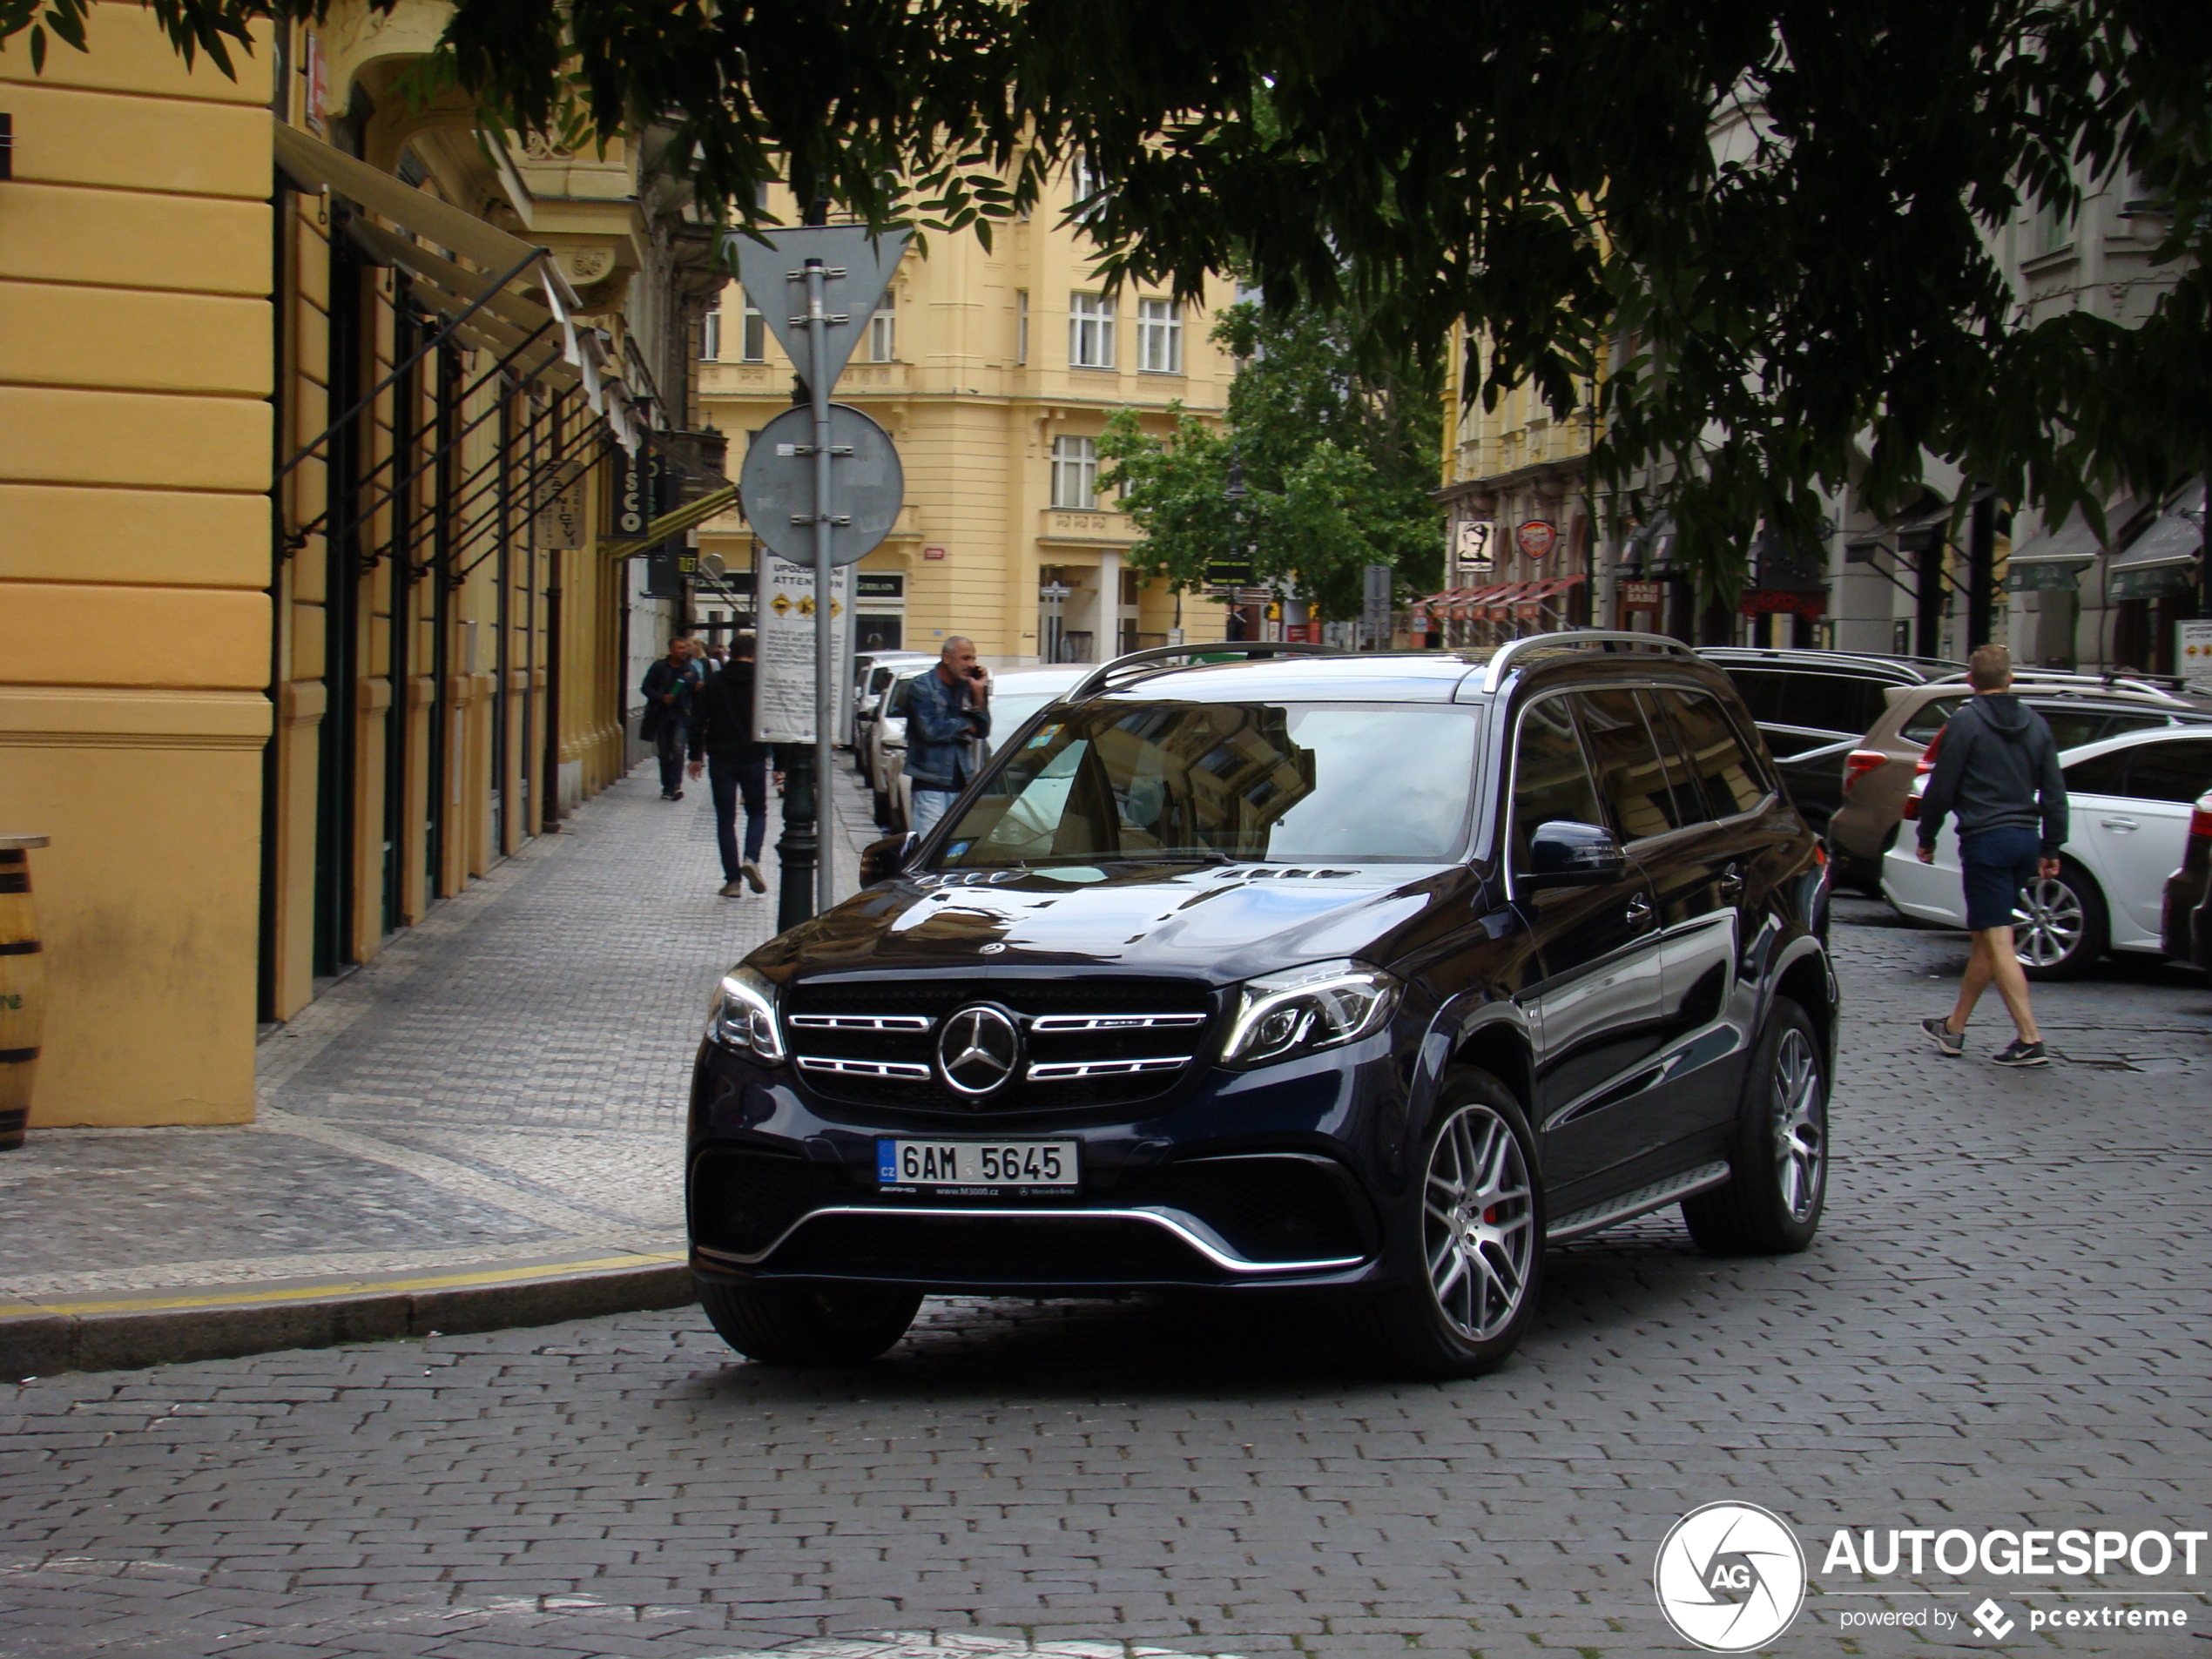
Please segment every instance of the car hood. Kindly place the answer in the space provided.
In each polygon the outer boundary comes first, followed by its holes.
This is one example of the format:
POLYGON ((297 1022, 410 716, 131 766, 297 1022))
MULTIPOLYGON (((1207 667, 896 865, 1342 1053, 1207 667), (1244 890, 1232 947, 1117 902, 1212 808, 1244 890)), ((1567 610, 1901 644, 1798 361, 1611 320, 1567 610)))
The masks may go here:
POLYGON ((1086 968, 1196 976, 1224 984, 1309 961, 1354 956, 1387 966, 1406 954, 1447 917, 1467 921, 1473 873, 1458 865, 1222 866, 1159 863, 916 876, 881 884, 770 941, 747 961, 776 979, 934 969, 981 974, 1026 968, 1086 968))

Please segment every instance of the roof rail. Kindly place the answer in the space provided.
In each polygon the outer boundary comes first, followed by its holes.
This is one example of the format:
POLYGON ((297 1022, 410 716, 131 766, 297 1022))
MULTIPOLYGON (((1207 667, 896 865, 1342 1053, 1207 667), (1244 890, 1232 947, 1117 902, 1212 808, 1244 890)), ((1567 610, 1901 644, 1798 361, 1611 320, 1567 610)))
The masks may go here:
POLYGON ((1064 701, 1077 701, 1106 689, 1114 679, 1153 665, 1193 656, 1231 653, 1256 658, 1279 656, 1320 656, 1342 654, 1336 647, 1301 643, 1222 641, 1147 648, 1117 657, 1100 666, 1064 695, 1064 701))
POLYGON ((1696 659, 1697 654, 1689 646, 1665 635, 1618 631, 1576 630, 1524 637, 1505 643, 1488 661, 1483 687, 1486 693, 1495 693, 1501 687, 1507 670, 1514 658, 1537 647, 1550 650, 1585 648, 1608 652, 1626 648, 1696 659))
MULTIPOLYGON (((2020 683, 2124 691, 2173 698, 2186 684, 2181 677, 2140 674, 2099 673, 2078 671, 2023 669, 2014 668, 2013 679, 2020 683)), ((1934 685, 1968 684, 1970 671, 1962 671, 1928 683, 1934 685)))

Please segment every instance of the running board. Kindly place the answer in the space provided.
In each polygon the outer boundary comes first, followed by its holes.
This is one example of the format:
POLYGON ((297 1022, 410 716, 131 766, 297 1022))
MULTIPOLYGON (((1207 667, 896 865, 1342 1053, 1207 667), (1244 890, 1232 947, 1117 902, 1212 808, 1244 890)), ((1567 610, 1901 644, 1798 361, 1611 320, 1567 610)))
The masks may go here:
POLYGON ((1726 1161, 1716 1161, 1552 1220, 1547 1229, 1547 1244, 1557 1244, 1588 1235, 1724 1184, 1730 1178, 1730 1168, 1726 1161))

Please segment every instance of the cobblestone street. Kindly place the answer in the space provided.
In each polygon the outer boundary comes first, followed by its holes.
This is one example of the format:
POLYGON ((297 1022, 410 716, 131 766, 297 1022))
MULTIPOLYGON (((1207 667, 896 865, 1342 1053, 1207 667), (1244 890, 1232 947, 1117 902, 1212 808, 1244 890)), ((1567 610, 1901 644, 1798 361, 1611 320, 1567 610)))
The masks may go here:
MULTIPOLYGON (((1814 1250, 1790 1259, 1716 1260, 1696 1252, 1672 1213, 1553 1253, 1546 1310, 1516 1360, 1483 1381, 1440 1386, 1372 1381, 1310 1329, 1149 1304, 936 1303, 885 1361, 846 1373, 781 1373, 737 1361, 695 1311, 32 1381, 0 1393, 0 1653, 18 1659, 84 1655, 746 1655, 796 1642, 818 1659, 943 1651, 1224 1654, 1629 1655, 1684 1651, 1653 1604, 1653 1551, 1686 1509, 1724 1497, 1766 1506, 1794 1526, 1811 1555, 1812 1593, 1783 1654, 1993 1648, 1973 1627, 1846 1631, 1849 1611, 2008 1608, 2012 1647, 2171 1655, 2212 1629, 2202 1576, 2095 1580, 2126 1605, 2187 1608, 2190 1632, 2029 1633, 2029 1608, 2098 1605, 2081 1582, 1824 1574, 1820 1550, 1836 1527, 2201 1528, 2209 1501, 2212 991, 2200 975, 2135 959, 2036 996, 2060 1063, 2040 1074, 1986 1064, 2003 1036, 1993 1000, 1959 1064, 1925 1049, 1911 1022, 1947 1004, 1963 937, 1905 927, 1873 902, 1841 900, 1835 944, 1847 1006, 1829 1219, 1814 1250)), ((412 995, 452 1022, 494 1022, 510 1044, 455 1074, 412 1022, 368 1014, 276 1062, 273 1100, 337 1163, 361 1158, 351 1133, 421 1156, 455 1249, 531 1251, 567 1232, 647 1243, 676 1223, 671 1100, 710 971, 702 937, 733 955, 767 907, 713 908, 711 886, 669 880, 664 856, 564 842, 491 882, 558 895, 563 922, 509 923, 487 897, 467 954, 422 944, 412 995), (384 1076, 373 1101, 332 1080, 349 1044, 384 1076), (584 1184, 527 1184, 538 1159, 589 1163, 584 1184), (524 1096, 534 1116, 504 1139, 486 1125, 524 1096)), ((418 1187, 394 1174, 358 1200, 419 1230, 418 1187)), ((270 1195, 272 1251, 310 1244, 300 1209, 270 1195)), ((78 1224, 132 1229, 146 1216, 113 1208, 78 1224)))

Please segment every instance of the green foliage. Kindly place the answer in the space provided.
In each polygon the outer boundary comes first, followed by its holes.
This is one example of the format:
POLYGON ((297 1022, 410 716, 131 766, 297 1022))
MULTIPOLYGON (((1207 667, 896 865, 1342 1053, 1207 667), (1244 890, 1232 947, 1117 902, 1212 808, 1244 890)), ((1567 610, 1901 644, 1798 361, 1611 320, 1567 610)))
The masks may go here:
MULTIPOLYGON (((1488 342, 1476 395, 1531 384, 1562 416, 1593 377, 1602 386, 1602 479, 1671 498, 1685 551, 1721 593, 1738 580, 1755 524, 1808 535, 1824 489, 1848 481, 1894 505, 1913 495, 1927 453, 2053 512, 2212 465, 2212 8, 2201 0, 1605 0, 1554 9, 1387 0, 1217 0, 1182 7, 1062 0, 456 0, 442 50, 451 78, 518 128, 550 132, 664 128, 671 162, 736 221, 755 223, 754 185, 774 177, 874 222, 981 227, 1037 203, 1042 180, 1085 152, 1113 186, 1082 215, 1103 249, 1103 273, 1195 293, 1208 273, 1243 264, 1279 315, 1356 314, 1369 361, 1435 354, 1460 319, 1488 342), (2009 226, 2028 208, 2071 214, 2083 179, 2107 179, 2150 206, 2177 284, 2134 328, 2072 313, 2027 327, 2002 258, 2009 226)), ((181 51, 226 65, 256 17, 312 15, 326 0, 146 0, 181 51)), ((79 41, 88 0, 0 0, 0 39, 79 41)))
POLYGON ((1168 440, 1146 435, 1130 410, 1116 415, 1100 444, 1105 487, 1128 487, 1124 505, 1145 536, 1130 554, 1132 567, 1188 591, 1204 585, 1206 566, 1248 552, 1260 581, 1283 580, 1331 620, 1359 614, 1364 565, 1390 563, 1408 584, 1435 584, 1441 565, 1441 511, 1429 496, 1437 481, 1440 417, 1435 381, 1412 360, 1381 363, 1359 348, 1359 327, 1345 314, 1298 312, 1272 315, 1242 303, 1217 319, 1214 335, 1241 361, 1230 394, 1227 431, 1216 431, 1177 406, 1168 440), (1233 458, 1246 491, 1240 506, 1226 498, 1233 458))

